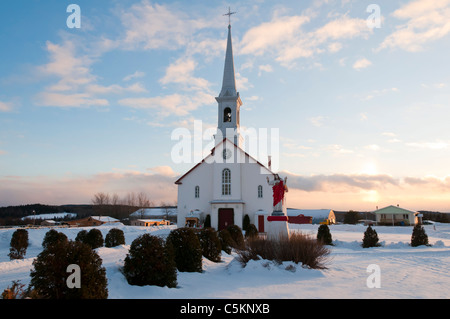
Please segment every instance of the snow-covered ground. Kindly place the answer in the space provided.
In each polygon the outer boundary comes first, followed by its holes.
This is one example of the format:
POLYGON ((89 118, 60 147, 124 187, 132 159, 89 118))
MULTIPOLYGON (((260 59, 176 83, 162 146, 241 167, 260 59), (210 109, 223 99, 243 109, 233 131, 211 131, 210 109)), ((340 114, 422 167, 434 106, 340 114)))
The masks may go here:
MULTIPOLYGON (((450 298, 450 224, 440 224, 424 226, 432 246, 409 247, 413 227, 396 227, 378 226, 374 227, 380 239, 382 247, 364 249, 360 246, 366 227, 361 225, 334 225, 330 226, 335 246, 331 247, 326 270, 312 270, 290 263, 279 265, 266 261, 250 261, 244 269, 236 260, 234 252, 230 255, 222 253, 222 262, 216 263, 203 259, 203 273, 178 273, 178 288, 150 286, 130 286, 119 270, 128 251, 130 243, 141 234, 150 233, 164 237, 177 226, 141 227, 120 225, 99 227, 104 237, 111 228, 117 227, 125 231, 126 245, 110 248, 103 247, 97 249, 107 273, 109 298, 170 299, 250 298, 254 299, 299 298, 354 298, 358 299, 379 298, 450 298), (380 288, 369 288, 366 281, 376 274, 367 270, 369 265, 378 265, 380 272, 380 288)), ((30 279, 29 275, 33 260, 42 249, 41 244, 47 229, 28 229, 30 243, 24 260, 8 260, 10 240, 14 229, 0 229, 0 292, 9 286, 14 279, 28 285, 30 279)), ((315 236, 319 225, 290 225, 292 231, 301 231, 315 236)), ((62 228, 57 230, 66 234, 69 239, 74 239, 81 228, 62 228)))

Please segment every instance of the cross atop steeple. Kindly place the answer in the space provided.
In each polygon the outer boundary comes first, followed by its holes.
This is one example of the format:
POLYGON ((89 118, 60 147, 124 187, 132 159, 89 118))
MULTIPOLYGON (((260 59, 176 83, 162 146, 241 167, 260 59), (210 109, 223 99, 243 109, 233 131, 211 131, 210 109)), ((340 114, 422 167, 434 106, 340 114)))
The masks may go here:
POLYGON ((228 16, 229 20, 229 27, 231 24, 231 15, 238 13, 236 12, 231 12, 230 6, 228 12, 229 13, 227 13, 222 16, 228 16))

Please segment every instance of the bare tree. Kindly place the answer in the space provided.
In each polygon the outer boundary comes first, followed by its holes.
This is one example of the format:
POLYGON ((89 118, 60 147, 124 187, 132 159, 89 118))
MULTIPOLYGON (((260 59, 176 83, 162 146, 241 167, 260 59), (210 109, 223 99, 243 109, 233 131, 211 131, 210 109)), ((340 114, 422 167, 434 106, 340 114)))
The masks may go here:
POLYGON ((95 194, 93 199, 92 200, 93 205, 109 205, 110 203, 110 198, 109 194, 101 192, 95 194))

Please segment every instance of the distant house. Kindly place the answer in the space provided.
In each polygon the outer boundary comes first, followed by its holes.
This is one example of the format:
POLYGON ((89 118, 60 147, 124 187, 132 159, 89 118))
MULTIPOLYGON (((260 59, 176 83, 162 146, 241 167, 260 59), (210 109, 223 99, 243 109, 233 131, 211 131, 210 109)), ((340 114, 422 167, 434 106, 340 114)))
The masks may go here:
POLYGON ((420 213, 409 210, 395 206, 392 205, 379 209, 373 212, 376 217, 376 221, 378 225, 401 225, 407 226, 416 224, 420 222, 422 216, 420 213))
POLYGON ((117 219, 107 216, 92 216, 81 219, 70 221, 65 222, 74 227, 82 227, 95 226, 99 226, 108 223, 117 223, 121 222, 117 219))
POLYGON ((133 220, 129 223, 133 226, 153 226, 170 225, 170 221, 169 220, 161 219, 136 219, 134 220, 133 220))

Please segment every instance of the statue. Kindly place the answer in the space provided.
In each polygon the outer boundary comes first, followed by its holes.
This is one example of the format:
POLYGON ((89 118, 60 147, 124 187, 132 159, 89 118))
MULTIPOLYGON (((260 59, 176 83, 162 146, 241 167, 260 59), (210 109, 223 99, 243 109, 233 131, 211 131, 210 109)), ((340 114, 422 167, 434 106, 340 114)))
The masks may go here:
POLYGON ((288 191, 287 184, 287 177, 285 177, 284 181, 277 175, 275 175, 275 177, 273 181, 269 181, 269 177, 267 177, 267 181, 269 185, 274 185, 272 186, 273 194, 273 211, 272 215, 275 216, 282 216, 284 215, 283 210, 283 205, 285 201, 284 194, 288 191))

